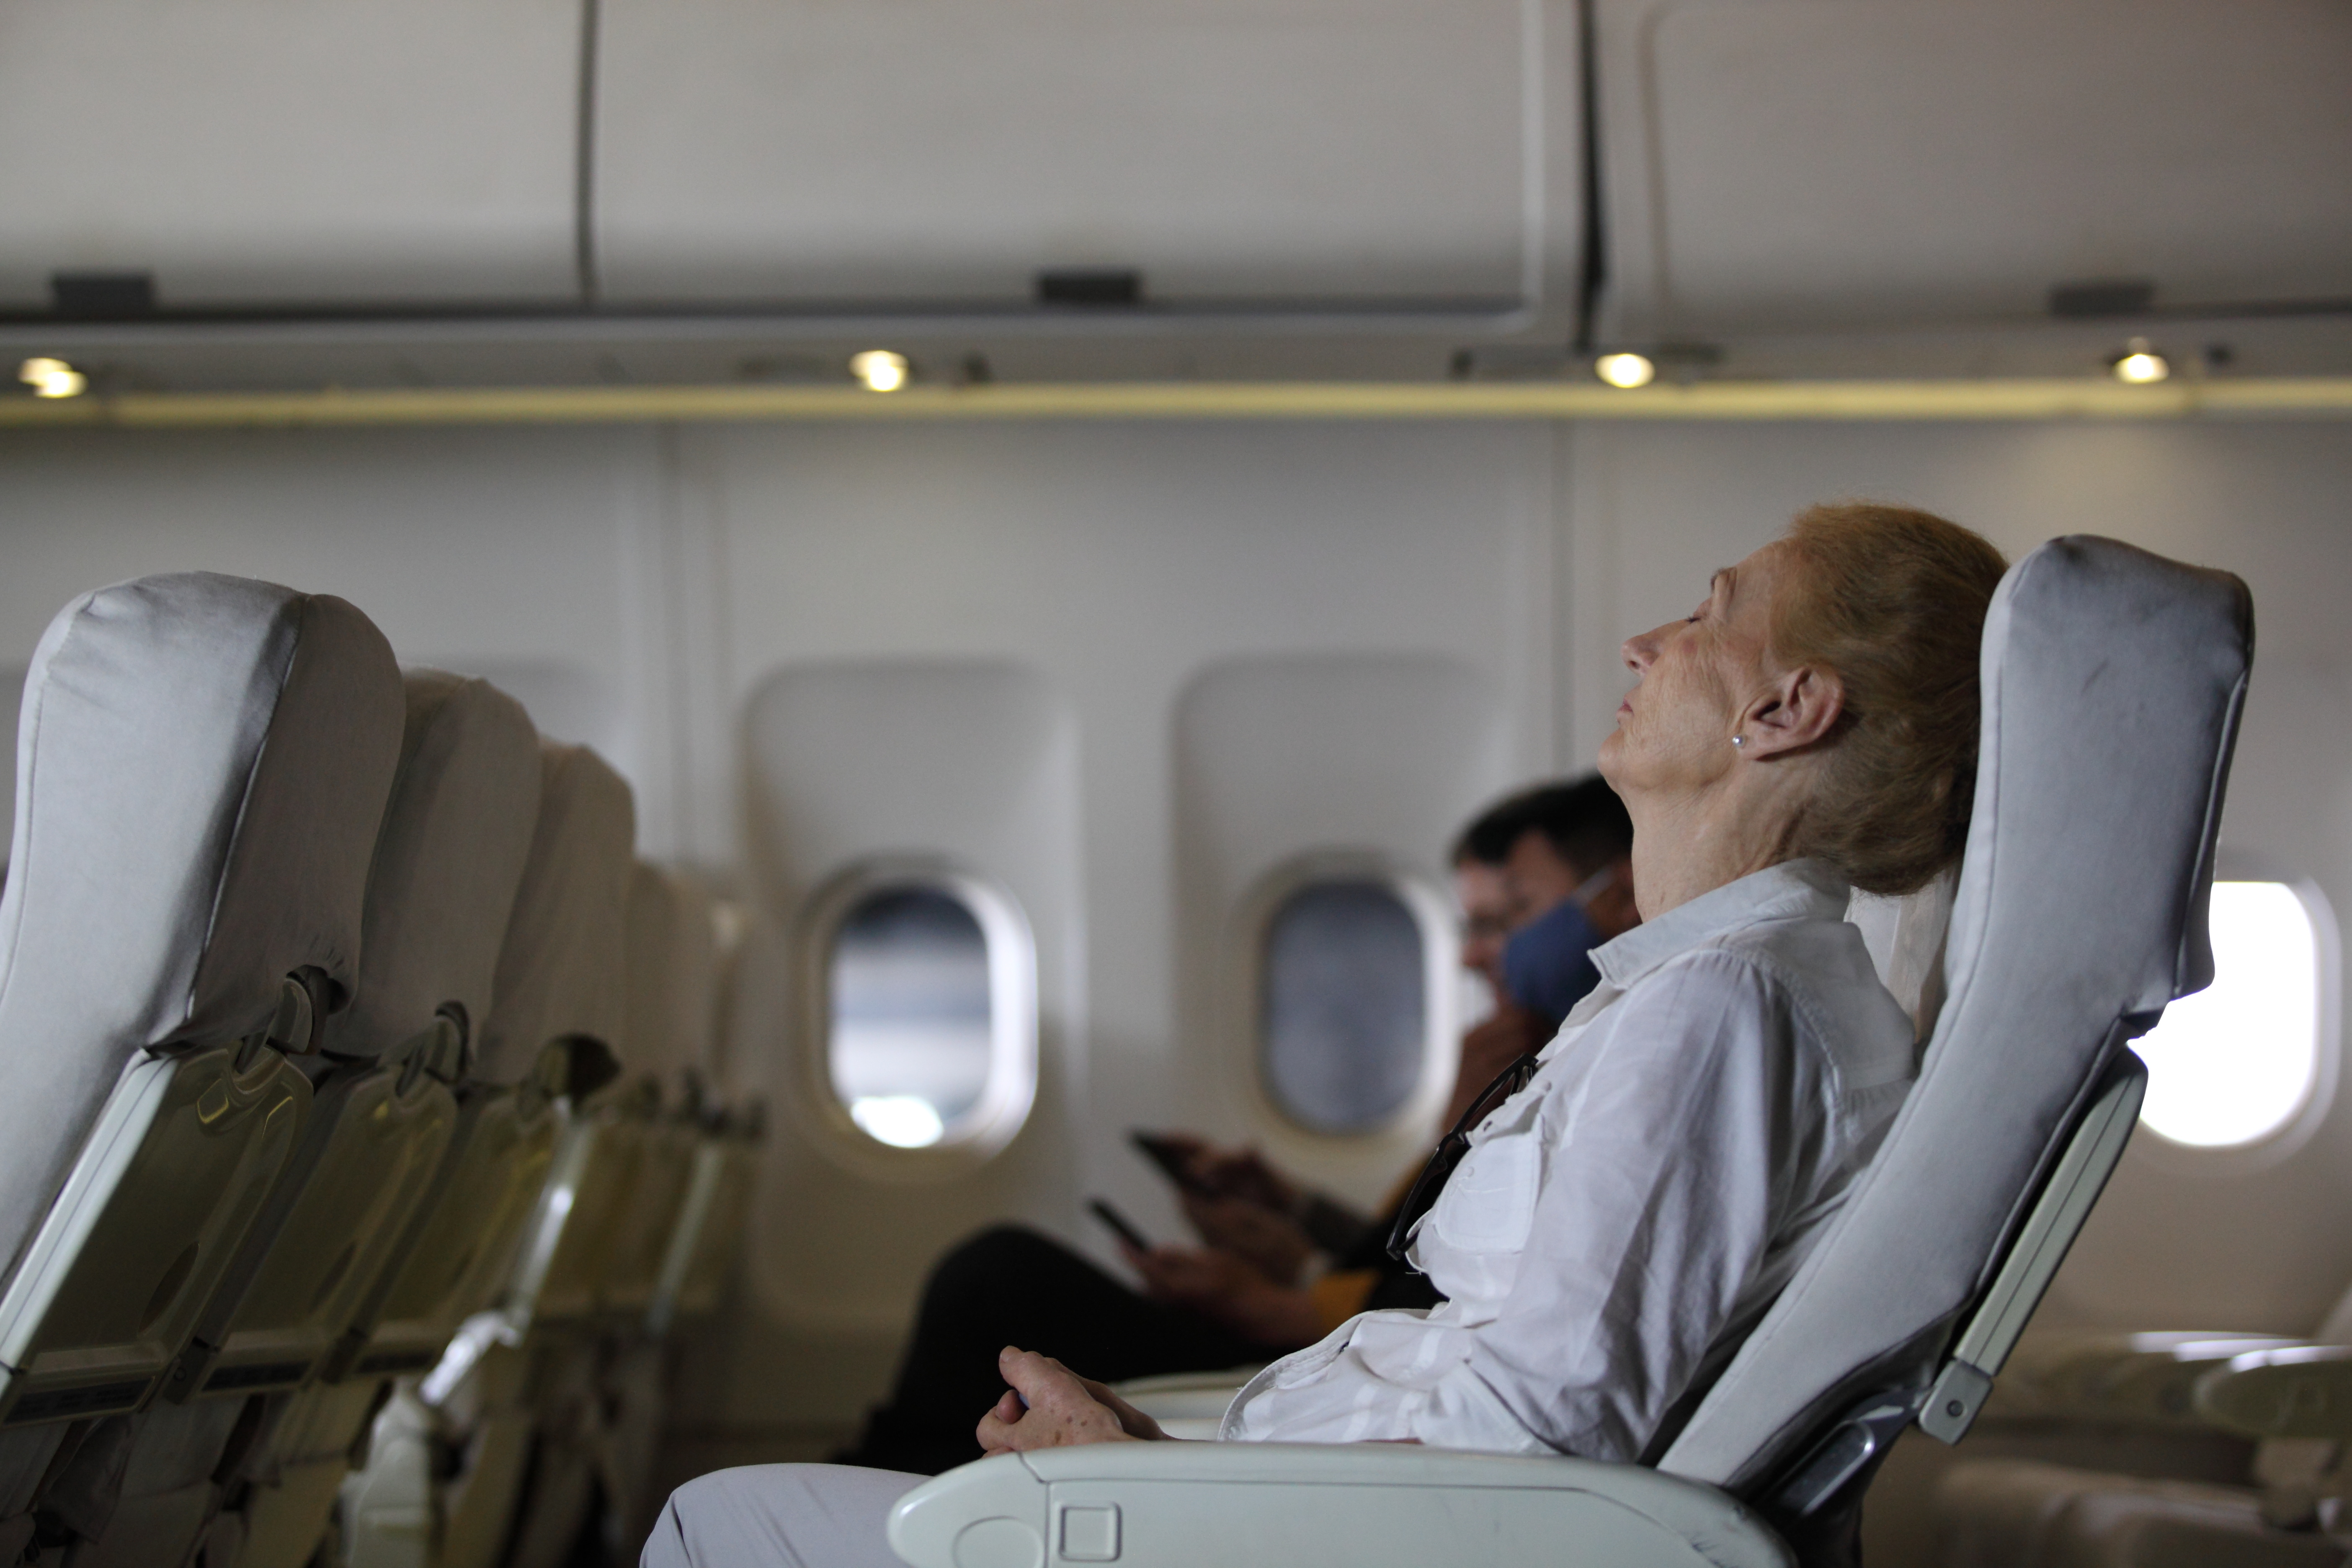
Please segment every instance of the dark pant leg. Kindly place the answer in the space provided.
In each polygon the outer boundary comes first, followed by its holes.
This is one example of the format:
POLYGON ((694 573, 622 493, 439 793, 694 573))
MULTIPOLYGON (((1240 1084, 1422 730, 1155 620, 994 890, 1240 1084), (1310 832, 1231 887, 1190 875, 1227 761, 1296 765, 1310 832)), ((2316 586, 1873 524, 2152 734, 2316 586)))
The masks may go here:
POLYGON ((890 1399, 873 1413, 859 1444, 835 1457, 842 1463, 932 1475, 981 1456, 972 1429, 1005 1387, 997 1371, 997 1353, 1007 1344, 1053 1356, 1083 1375, 1108 1382, 1171 1373, 1215 1370, 1265 1360, 1275 1352, 1256 1346, 1196 1314, 1149 1300, 1053 1239, 1024 1228, 1000 1226, 962 1243, 941 1260, 927 1282, 913 1336, 890 1399))

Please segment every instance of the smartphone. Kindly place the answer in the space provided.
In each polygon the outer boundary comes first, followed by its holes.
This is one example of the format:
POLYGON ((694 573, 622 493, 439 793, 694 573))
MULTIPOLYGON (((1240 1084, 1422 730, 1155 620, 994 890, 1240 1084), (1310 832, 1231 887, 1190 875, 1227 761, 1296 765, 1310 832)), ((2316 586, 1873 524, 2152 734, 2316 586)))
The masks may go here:
POLYGON ((1177 1145, 1146 1130, 1130 1129, 1130 1142, 1181 1190, 1199 1196, 1211 1197, 1219 1195, 1212 1186, 1194 1175, 1185 1152, 1177 1145))
POLYGON ((1152 1245, 1138 1228, 1107 1201, 1097 1198, 1090 1201, 1089 1208, 1096 1216, 1129 1246, 1139 1251, 1150 1251, 1152 1245))

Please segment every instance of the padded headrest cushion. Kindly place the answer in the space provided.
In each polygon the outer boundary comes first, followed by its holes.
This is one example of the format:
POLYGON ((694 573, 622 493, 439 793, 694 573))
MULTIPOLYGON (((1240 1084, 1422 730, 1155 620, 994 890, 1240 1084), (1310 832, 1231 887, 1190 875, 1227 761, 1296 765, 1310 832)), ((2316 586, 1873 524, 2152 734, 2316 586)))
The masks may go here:
POLYGON ((513 1084, 529 1075, 545 1044, 572 1037, 586 1037, 616 1053, 622 1049, 625 973, 625 912, 633 860, 634 818, 629 786, 588 748, 541 742, 540 814, 499 959, 489 1016, 481 1036, 474 1071, 488 1082, 513 1084))
POLYGON ((289 973, 315 968, 339 1008, 357 985, 365 877, 401 748, 402 688, 391 647, 366 617, 343 600, 219 574, 188 574, 147 577, 79 597, 50 624, 29 670, 18 731, 16 807, 9 878, 0 900, 0 1055, 11 1071, 0 1124, 0 1247, 12 1247, 37 1224, 122 1070, 142 1048, 231 1041, 267 1025, 289 973))
POLYGON ((327 1032, 326 1049, 348 1057, 375 1057, 425 1029, 444 1005, 456 1004, 468 1030, 478 1030, 488 1013, 499 951, 510 917, 538 815, 541 767, 536 732, 520 705, 482 680, 422 668, 404 674, 406 720, 400 763, 368 877, 363 949, 358 998, 327 1032))
POLYGON ((2072 536, 2041 546, 2006 574, 1986 620, 1981 667, 1984 708, 1977 794, 1947 948, 1944 1005, 1918 1078, 1880 1151, 1815 1249, 1662 1460, 1662 1469, 1735 1488, 1764 1478, 1833 1410, 1864 1393, 1925 1382, 1941 1353, 1945 1331, 1979 1295, 2095 1082, 2108 1065, 2118 1020, 2146 1024, 2168 1001, 2210 981, 2205 921, 2218 821, 2252 658, 2252 599, 2238 578, 2179 564, 2111 540, 2072 536))

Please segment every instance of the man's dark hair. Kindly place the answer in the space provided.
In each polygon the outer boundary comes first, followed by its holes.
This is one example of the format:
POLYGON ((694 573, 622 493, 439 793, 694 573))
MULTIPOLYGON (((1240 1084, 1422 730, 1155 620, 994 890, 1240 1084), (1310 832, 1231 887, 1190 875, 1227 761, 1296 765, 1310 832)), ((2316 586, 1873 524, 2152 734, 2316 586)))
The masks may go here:
POLYGON ((1513 847, 1528 832, 1541 832, 1560 858, 1585 874, 1592 874, 1632 851, 1633 826, 1622 802, 1601 776, 1594 773, 1568 782, 1539 785, 1517 793, 1492 805, 1462 831, 1454 847, 1452 861, 1499 867, 1507 860, 1513 847))

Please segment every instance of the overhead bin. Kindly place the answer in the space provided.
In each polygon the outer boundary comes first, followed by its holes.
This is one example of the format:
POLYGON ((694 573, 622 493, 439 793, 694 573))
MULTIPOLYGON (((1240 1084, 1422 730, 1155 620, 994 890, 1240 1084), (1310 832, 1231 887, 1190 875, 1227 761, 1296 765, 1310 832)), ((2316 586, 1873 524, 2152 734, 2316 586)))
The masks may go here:
POLYGON ((2111 304, 2152 283, 2155 305, 2246 305, 2352 293, 2352 8, 2330 0, 1603 0, 1601 103, 1612 269, 1607 326, 1622 341, 1947 322, 2042 314, 2064 285, 2130 285, 2103 296, 2111 304))
MULTIPOLYGON (((603 0, 596 114, 594 228, 603 296, 608 301, 718 300, 1006 306, 1055 294, 1082 302, 1142 301, 1160 304, 1516 303, 1524 294, 1533 223, 1541 225, 1544 95, 1573 94, 1573 68, 1546 77, 1529 50, 1573 48, 1573 26, 1536 0, 603 0)), ((1555 246, 1575 247, 1572 214, 1551 213, 1555 246)), ((1572 165, 1573 141, 1552 150, 1572 165)))
POLYGON ((580 5, 573 0, 28 0, 0 11, 0 310, 46 309, 62 272, 68 307, 108 315, 137 311, 144 295, 164 308, 570 300, 575 295, 574 217, 580 5))

